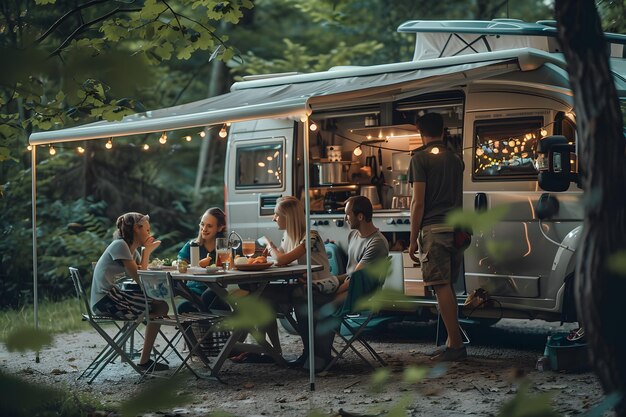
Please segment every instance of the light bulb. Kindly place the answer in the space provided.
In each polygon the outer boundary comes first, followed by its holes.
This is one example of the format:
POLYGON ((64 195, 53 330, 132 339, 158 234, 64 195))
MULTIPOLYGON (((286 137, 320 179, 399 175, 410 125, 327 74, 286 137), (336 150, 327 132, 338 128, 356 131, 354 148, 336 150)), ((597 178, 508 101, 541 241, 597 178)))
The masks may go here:
POLYGON ((317 126, 314 122, 311 122, 310 126, 309 127, 311 131, 316 131, 318 127, 317 126))
POLYGON ((265 167, 265 163, 263 162, 258 162, 258 166, 261 167, 265 167))
POLYGON ((51 155, 55 155, 56 153, 56 149, 54 147, 50 146, 49 153, 51 155))
POLYGON ((439 149, 437 147, 433 147, 431 151, 432 154, 437 154, 439 153, 439 149))
POLYGON ((205 138, 206 134, 206 133, 204 130, 199 132, 199 136, 202 138, 205 138))
POLYGON ((359 156, 362 155, 362 150, 360 146, 357 146, 354 150, 353 152, 355 156, 359 156))
POLYGON ((78 148, 77 146, 77 151, 79 154, 83 154, 85 151, 85 149, 83 147, 79 146, 78 148))
POLYGON ((226 138, 228 134, 228 133, 225 127, 222 127, 218 134, 220 138, 226 138))
POLYGON ((167 141, 167 134, 164 132, 159 139, 159 141, 161 144, 165 144, 167 141))
POLYGON ((307 121, 307 117, 308 116, 304 115, 300 117, 300 121, 303 123, 307 121))
POLYGON ((230 122, 226 122, 226 126, 229 127, 230 127, 232 123, 230 122))
POLYGON ((32 145, 28 145, 27 148, 28 151, 32 151, 32 145))
POLYGON ((111 148, 112 150, 113 145, 111 140, 109 138, 109 141, 105 144, 105 148, 110 150, 111 148))
POLYGON ((191 142, 192 138, 192 137, 188 135, 189 136, 185 136, 184 138, 187 142, 191 142))
POLYGON ((543 137, 547 136, 548 133, 546 129, 542 128, 540 132, 541 136, 543 137))
POLYGON ((143 149, 147 151, 147 149, 148 151, 150 147, 149 144, 145 143, 143 146, 143 149))

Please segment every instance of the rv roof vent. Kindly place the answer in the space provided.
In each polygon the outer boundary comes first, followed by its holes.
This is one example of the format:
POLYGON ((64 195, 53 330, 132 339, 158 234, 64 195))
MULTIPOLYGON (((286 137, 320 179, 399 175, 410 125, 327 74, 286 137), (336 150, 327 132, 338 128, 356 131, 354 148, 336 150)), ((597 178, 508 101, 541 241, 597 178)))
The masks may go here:
POLYGON ((298 72, 285 72, 283 73, 259 74, 255 75, 249 75, 243 76, 243 80, 246 81, 260 80, 263 79, 276 78, 295 75, 301 74, 298 72))

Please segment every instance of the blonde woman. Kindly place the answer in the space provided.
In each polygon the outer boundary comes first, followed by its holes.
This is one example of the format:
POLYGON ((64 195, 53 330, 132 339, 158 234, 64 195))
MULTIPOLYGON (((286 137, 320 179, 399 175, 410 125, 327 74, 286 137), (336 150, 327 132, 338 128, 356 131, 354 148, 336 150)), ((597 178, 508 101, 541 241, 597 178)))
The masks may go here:
MULTIPOLYGON (((277 265, 285 265, 295 261, 300 265, 306 265, 306 223, 303 206, 300 200, 292 196, 286 196, 278 199, 273 220, 284 233, 280 246, 276 246, 273 242, 267 239, 265 252, 276 260, 277 265)), ((322 305, 332 300, 332 296, 339 286, 338 279, 330 273, 330 267, 323 240, 317 231, 311 231, 310 237, 311 255, 311 264, 324 266, 323 270, 313 273, 312 277, 314 292, 314 304, 322 305)), ((304 366, 308 356, 308 336, 306 316, 306 292, 302 285, 294 289, 290 297, 296 304, 294 306, 298 320, 299 326, 298 330, 303 340, 304 346, 304 353, 297 359, 289 363, 293 366, 304 366)), ((320 367, 322 363, 330 361, 330 349, 316 349, 316 367, 320 367)), ((267 332, 271 342, 279 346, 277 327, 275 326, 267 332)), ((271 294, 268 298, 275 299, 271 294)), ((302 279, 301 284, 307 281, 302 279)))

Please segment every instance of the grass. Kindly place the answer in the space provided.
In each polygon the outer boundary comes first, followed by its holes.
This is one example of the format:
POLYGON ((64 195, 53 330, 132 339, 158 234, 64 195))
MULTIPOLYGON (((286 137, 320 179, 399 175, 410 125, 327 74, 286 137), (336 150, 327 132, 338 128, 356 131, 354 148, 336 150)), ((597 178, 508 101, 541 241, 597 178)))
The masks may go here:
MULTIPOLYGON (((40 301, 38 309, 39 328, 46 330, 54 334, 61 333, 66 333, 89 329, 89 325, 81 320, 81 315, 78 301, 75 297, 56 302, 48 301, 40 301)), ((34 316, 33 305, 26 305, 17 310, 8 310, 0 312, 0 341, 5 341, 8 334, 17 329, 34 325, 34 316)))

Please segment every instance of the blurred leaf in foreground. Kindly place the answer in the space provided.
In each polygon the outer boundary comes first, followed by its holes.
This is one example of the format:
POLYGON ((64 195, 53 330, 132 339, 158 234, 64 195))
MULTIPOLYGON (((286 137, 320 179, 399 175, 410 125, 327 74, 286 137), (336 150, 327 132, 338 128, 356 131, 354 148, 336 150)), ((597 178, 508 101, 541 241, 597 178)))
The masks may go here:
POLYGON ((411 384, 418 382, 425 378, 429 374, 429 369, 425 367, 419 367, 410 365, 405 368, 403 374, 403 378, 404 382, 411 384))
POLYGON ((190 402, 193 398, 190 394, 179 394, 178 389, 184 389, 184 381, 182 376, 177 375, 176 377, 165 379, 160 379, 148 385, 137 395, 123 403, 120 408, 121 415, 127 417, 132 417, 150 411, 157 411, 176 407, 190 402))
POLYGON ((370 389, 374 392, 379 392, 383 390, 384 386, 390 378, 391 374, 391 370, 387 368, 380 368, 373 372, 370 378, 370 389))
POLYGON ((621 250, 609 255, 607 261, 609 270, 615 273, 626 277, 626 250, 621 250))
POLYGON ((413 400, 410 395, 405 395, 396 402, 388 412, 385 417, 407 417, 407 408, 413 400))
POLYGON ((233 306, 234 314, 220 322, 219 328, 230 330, 241 329, 249 330, 258 327, 263 327, 269 324, 276 319, 276 315, 268 302, 255 296, 230 296, 228 300, 229 304, 233 306))
POLYGON ((35 351, 39 351, 42 347, 51 345, 53 340, 53 339, 50 333, 41 329, 36 329, 30 326, 24 326, 16 329, 7 336, 5 343, 6 347, 9 352, 17 351, 22 352, 29 350, 35 351))
POLYGON ((551 395, 547 393, 535 395, 529 394, 529 387, 528 383, 524 383, 520 388, 514 398, 504 404, 497 415, 499 417, 559 417, 561 415, 552 409, 551 402, 551 395))
POLYGON ((21 416, 40 415, 41 411, 46 409, 62 399, 64 395, 61 392, 45 386, 32 384, 22 380, 14 376, 5 374, 0 370, 0 392, 3 392, 0 396, 0 415, 5 416, 21 416))
POLYGON ((446 224, 464 230, 471 230, 475 233, 488 230, 490 229, 501 220, 502 220, 509 210, 509 205, 500 205, 485 211, 479 212, 474 212, 464 211, 461 209, 454 210, 449 213, 446 218, 446 224))
POLYGON ((384 288, 377 291, 372 295, 359 300, 356 305, 356 311, 367 311, 378 312, 385 309, 401 310, 403 306, 410 311, 415 310, 411 303, 411 299, 399 291, 387 288, 384 288))

